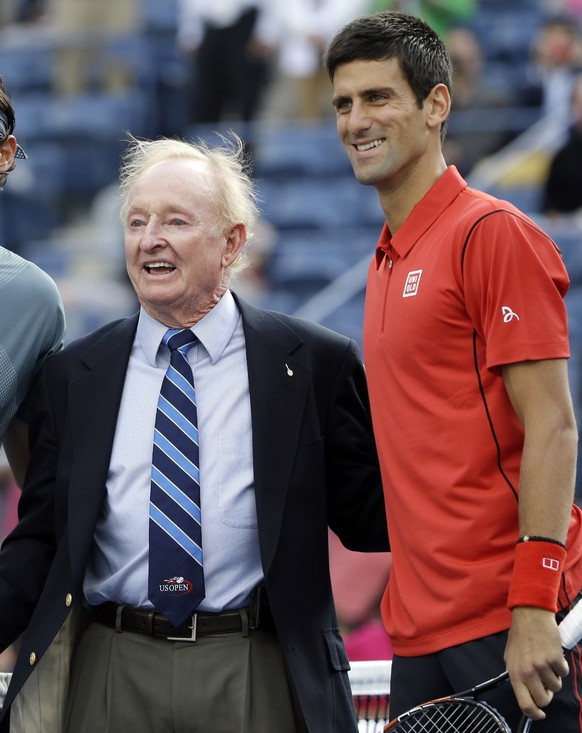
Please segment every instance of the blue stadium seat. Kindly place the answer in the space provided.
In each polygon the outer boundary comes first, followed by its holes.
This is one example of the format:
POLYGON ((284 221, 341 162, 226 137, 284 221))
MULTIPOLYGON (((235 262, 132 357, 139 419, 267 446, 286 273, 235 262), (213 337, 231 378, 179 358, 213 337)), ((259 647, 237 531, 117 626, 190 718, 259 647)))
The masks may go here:
POLYGON ((148 94, 138 88, 127 92, 111 93, 107 92, 89 93, 76 96, 64 101, 55 102, 49 110, 51 131, 55 135, 87 135, 103 139, 118 140, 127 129, 131 130, 138 135, 146 134, 148 130, 148 117, 151 99, 148 94))
POLYGON ((524 213, 530 215, 534 215, 540 212, 541 202, 541 197, 539 183, 536 181, 530 183, 493 186, 487 189, 488 193, 502 200, 508 201, 518 208, 524 213))
MULTIPOLYGON (((574 227, 566 229, 562 228, 556 229, 549 227, 547 230, 561 250, 570 278, 572 289, 582 285, 582 233, 574 227)), ((582 333, 582 322, 580 326, 582 333)))
POLYGON ((337 226, 335 228, 290 230, 282 232, 271 257, 267 271, 267 276, 273 289, 289 290, 294 293, 301 292, 303 296, 309 296, 342 274, 368 253, 372 256, 378 236, 378 229, 373 227, 359 227, 345 228, 337 226))
POLYGON ((175 33, 177 25, 177 4, 176 0, 140 0, 142 23, 146 33, 158 34, 161 33, 175 33))
POLYGON ((531 43, 542 21, 542 14, 529 7, 515 4, 515 0, 510 4, 504 1, 503 8, 491 8, 481 7, 479 14, 471 23, 481 42, 485 56, 490 61, 501 61, 509 65, 526 63, 530 55, 530 49, 531 43))
POLYGON ((374 190, 356 183, 352 173, 343 176, 327 177, 308 177, 300 176, 278 180, 262 179, 257 182, 261 199, 261 207, 267 220, 280 230, 296 228, 335 228, 343 226, 354 227, 365 225, 381 225, 383 215, 374 190))
POLYGON ((258 177, 278 178, 292 175, 317 176, 351 174, 351 166, 338 136, 335 123, 324 122, 322 123, 301 123, 270 125, 257 125, 251 132, 252 140, 255 144, 257 160, 254 173, 258 177))
POLYGON ((15 193, 8 188, 0 196, 0 245, 19 253, 23 251, 29 241, 35 239, 40 239, 59 224, 57 210, 47 202, 30 195, 15 193))
POLYGON ((59 147, 61 151, 60 172, 64 177, 62 184, 72 195, 93 193, 115 180, 118 174, 121 153, 125 147, 125 138, 127 130, 138 136, 147 136, 151 133, 150 124, 151 106, 149 93, 137 88, 128 92, 114 94, 105 92, 81 94, 66 100, 57 100, 45 94, 27 95, 15 100, 17 115, 16 133, 24 148, 31 149, 39 145, 59 147))
POLYGON ((12 97, 26 93, 49 92, 51 87, 53 70, 52 63, 52 52, 46 44, 32 42, 21 44, 12 44, 0 46, 0 74, 12 97))
POLYGON ((324 320, 322 324, 355 340, 362 350, 362 335, 365 292, 363 289, 360 294, 346 303, 324 320))

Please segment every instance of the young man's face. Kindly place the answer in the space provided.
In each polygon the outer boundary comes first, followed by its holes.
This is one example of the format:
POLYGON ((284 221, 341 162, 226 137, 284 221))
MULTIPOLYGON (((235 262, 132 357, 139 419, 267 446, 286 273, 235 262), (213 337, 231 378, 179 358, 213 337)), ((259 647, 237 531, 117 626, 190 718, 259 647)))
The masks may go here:
POLYGON ((414 173, 427 151, 429 132, 427 121, 426 102, 420 109, 410 86, 404 77, 397 59, 392 58, 379 61, 358 60, 340 65, 336 69, 333 81, 333 102, 337 116, 337 129, 351 162, 356 177, 359 182, 381 189, 396 187, 414 173))

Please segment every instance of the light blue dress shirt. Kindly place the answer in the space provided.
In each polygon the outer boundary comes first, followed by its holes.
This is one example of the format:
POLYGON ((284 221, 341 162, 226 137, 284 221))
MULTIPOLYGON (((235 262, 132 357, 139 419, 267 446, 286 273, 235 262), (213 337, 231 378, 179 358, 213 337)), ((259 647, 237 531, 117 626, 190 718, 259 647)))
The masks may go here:
MULTIPOLYGON (((200 340, 188 353, 194 376, 200 444, 200 467, 202 534, 206 596, 198 610, 215 612, 247 605, 251 591, 264 579, 260 560, 254 485, 250 402, 245 344, 241 315, 231 294, 228 290, 216 306, 191 329, 200 340)), ((85 575, 84 594, 90 606, 110 601, 137 607, 152 607, 147 597, 148 565, 149 504, 153 435, 158 395, 169 360, 169 352, 160 344, 167 327, 150 316, 142 309, 129 362, 114 439, 102 513, 96 528, 93 552, 85 575)))

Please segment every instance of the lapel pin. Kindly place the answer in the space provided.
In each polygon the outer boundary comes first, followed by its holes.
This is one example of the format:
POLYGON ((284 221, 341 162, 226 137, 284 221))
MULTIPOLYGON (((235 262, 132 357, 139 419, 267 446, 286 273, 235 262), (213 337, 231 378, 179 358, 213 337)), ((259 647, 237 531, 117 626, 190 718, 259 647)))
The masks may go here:
POLYGON ((291 377, 294 373, 286 363, 285 366, 287 371, 287 375, 291 377))

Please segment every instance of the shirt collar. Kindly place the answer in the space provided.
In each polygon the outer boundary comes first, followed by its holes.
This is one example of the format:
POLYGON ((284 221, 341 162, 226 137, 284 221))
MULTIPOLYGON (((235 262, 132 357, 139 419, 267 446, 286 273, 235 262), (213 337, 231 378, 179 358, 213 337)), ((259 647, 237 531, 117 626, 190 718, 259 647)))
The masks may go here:
MULTIPOLYGON (((231 292, 227 290, 217 304, 198 322, 191 329, 210 356, 211 363, 218 361, 222 355, 233 335, 240 319, 240 313, 231 292)), ((141 307, 137 329, 136 336, 144 351, 147 361, 153 366, 163 366, 167 364, 168 358, 164 351, 160 349, 162 339, 169 327, 154 318, 141 307)))
POLYGON ((410 215, 393 236, 385 223, 377 246, 377 258, 381 254, 386 252, 391 245, 401 258, 405 256, 421 237, 434 223, 467 185, 455 166, 449 166, 445 172, 414 207, 410 215))

